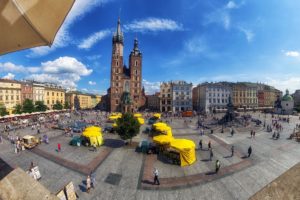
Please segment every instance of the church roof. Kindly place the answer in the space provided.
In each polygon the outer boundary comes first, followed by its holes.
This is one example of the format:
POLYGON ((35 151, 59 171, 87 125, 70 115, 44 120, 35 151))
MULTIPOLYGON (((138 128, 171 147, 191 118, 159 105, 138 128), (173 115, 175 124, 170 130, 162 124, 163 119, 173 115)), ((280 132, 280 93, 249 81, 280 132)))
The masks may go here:
POLYGON ((286 90, 286 94, 282 97, 282 101, 293 101, 293 98, 290 94, 289 96, 289 92, 290 91, 286 90))

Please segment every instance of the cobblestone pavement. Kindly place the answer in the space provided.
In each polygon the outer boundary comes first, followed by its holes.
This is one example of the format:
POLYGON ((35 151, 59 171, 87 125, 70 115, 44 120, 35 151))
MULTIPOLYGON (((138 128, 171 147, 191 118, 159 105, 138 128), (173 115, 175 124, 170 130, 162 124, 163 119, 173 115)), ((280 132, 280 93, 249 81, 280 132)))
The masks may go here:
MULTIPOLYGON (((13 147, 6 139, 0 146, 0 157, 13 167, 18 166, 25 170, 29 168, 31 160, 38 165, 42 175, 40 182, 52 192, 55 193, 71 180, 73 182, 80 199, 137 199, 157 199, 161 200, 168 199, 247 199, 256 192, 300 161, 300 144, 293 140, 286 139, 293 130, 296 123, 300 123, 299 118, 293 116, 290 123, 282 122, 284 129, 279 140, 273 140, 270 134, 261 129, 257 133, 255 139, 251 139, 249 131, 238 131, 232 138, 227 131, 222 134, 217 131, 212 135, 201 136, 205 144, 211 139, 214 152, 214 162, 202 161, 207 159, 208 151, 197 151, 197 163, 193 166, 181 167, 160 162, 152 155, 145 155, 135 152, 135 148, 124 148, 120 145, 115 147, 109 146, 101 147, 98 154, 82 147, 82 151, 66 148, 59 157, 87 168, 94 160, 95 164, 96 186, 88 195, 85 191, 85 184, 86 175, 61 163, 27 150, 15 155, 13 147), (151 185, 153 165, 159 168, 161 183, 160 187, 151 185), (214 170, 214 164, 215 159, 220 159, 222 165, 218 174, 208 173, 214 170), (103 153, 105 148, 112 150, 100 163, 96 163, 97 156, 103 153), (237 154, 232 158, 226 158, 230 153, 229 147, 234 144, 237 154), (253 150, 250 158, 242 159, 246 152, 250 144, 253 150), (87 157, 78 161, 83 155, 87 157), (77 158, 75 154, 80 154, 77 158)), ((171 124, 175 137, 193 139, 197 145, 200 138, 195 127, 196 119, 186 127, 181 120, 173 120, 171 124)), ((40 146, 42 150, 55 155, 54 146, 40 146)), ((137 141, 147 138, 147 134, 141 133, 133 140, 137 141)), ((265 123, 270 124, 271 117, 267 115, 265 123)), ((55 129, 55 140, 60 138, 59 133, 55 129)), ((264 120, 264 115, 255 114, 259 119, 264 120)), ((109 135, 105 135, 108 139, 117 137, 109 135)), ((61 136, 61 141, 67 140, 65 136, 61 136)), ((63 149, 67 144, 63 143, 63 149)))

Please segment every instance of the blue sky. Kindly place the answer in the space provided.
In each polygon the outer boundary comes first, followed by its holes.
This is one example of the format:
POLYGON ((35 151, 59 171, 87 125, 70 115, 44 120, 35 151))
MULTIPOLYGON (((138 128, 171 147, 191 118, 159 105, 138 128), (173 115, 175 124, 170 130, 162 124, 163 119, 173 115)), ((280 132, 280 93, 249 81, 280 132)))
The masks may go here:
POLYGON ((65 87, 96 93, 105 94, 109 85, 112 44, 112 35, 116 28, 117 20, 120 15, 125 40, 124 55, 124 61, 128 64, 128 56, 133 47, 133 41, 136 36, 139 41, 139 46, 143 54, 143 83, 148 94, 158 90, 160 81, 183 80, 196 84, 206 81, 243 81, 262 82, 272 85, 281 90, 289 89, 292 93, 296 89, 300 89, 300 2, 292 0, 278 1, 246 0, 233 1, 215 0, 94 0, 77 0, 66 20, 57 35, 52 47, 40 47, 21 51, 0 56, 0 77, 19 79, 30 79, 53 82, 61 84, 65 87))

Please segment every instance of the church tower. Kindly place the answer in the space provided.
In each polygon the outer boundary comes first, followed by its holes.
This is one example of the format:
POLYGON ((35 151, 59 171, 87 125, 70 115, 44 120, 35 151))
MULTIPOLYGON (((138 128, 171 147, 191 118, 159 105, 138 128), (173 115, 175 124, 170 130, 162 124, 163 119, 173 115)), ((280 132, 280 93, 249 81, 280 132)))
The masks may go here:
POLYGON ((123 92, 123 85, 122 81, 123 77, 123 54, 124 40, 123 33, 121 30, 121 26, 120 19, 119 17, 117 25, 117 29, 113 36, 112 43, 112 51, 111 68, 111 72, 110 103, 110 110, 114 112, 119 111, 120 99, 123 92))
POLYGON ((138 41, 136 37, 134 41, 134 45, 133 49, 130 54, 129 59, 130 79, 131 85, 130 89, 131 97, 133 101, 133 110, 137 111, 139 108, 141 104, 142 84, 142 54, 139 49, 138 46, 138 41))

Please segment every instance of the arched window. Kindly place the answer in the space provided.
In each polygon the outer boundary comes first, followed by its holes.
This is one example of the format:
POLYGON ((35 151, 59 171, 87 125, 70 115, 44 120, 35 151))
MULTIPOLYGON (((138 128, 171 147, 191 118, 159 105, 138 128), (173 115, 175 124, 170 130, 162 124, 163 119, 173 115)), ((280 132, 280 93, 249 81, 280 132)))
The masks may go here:
POLYGON ((135 66, 137 66, 137 63, 139 62, 135 61, 135 66))

